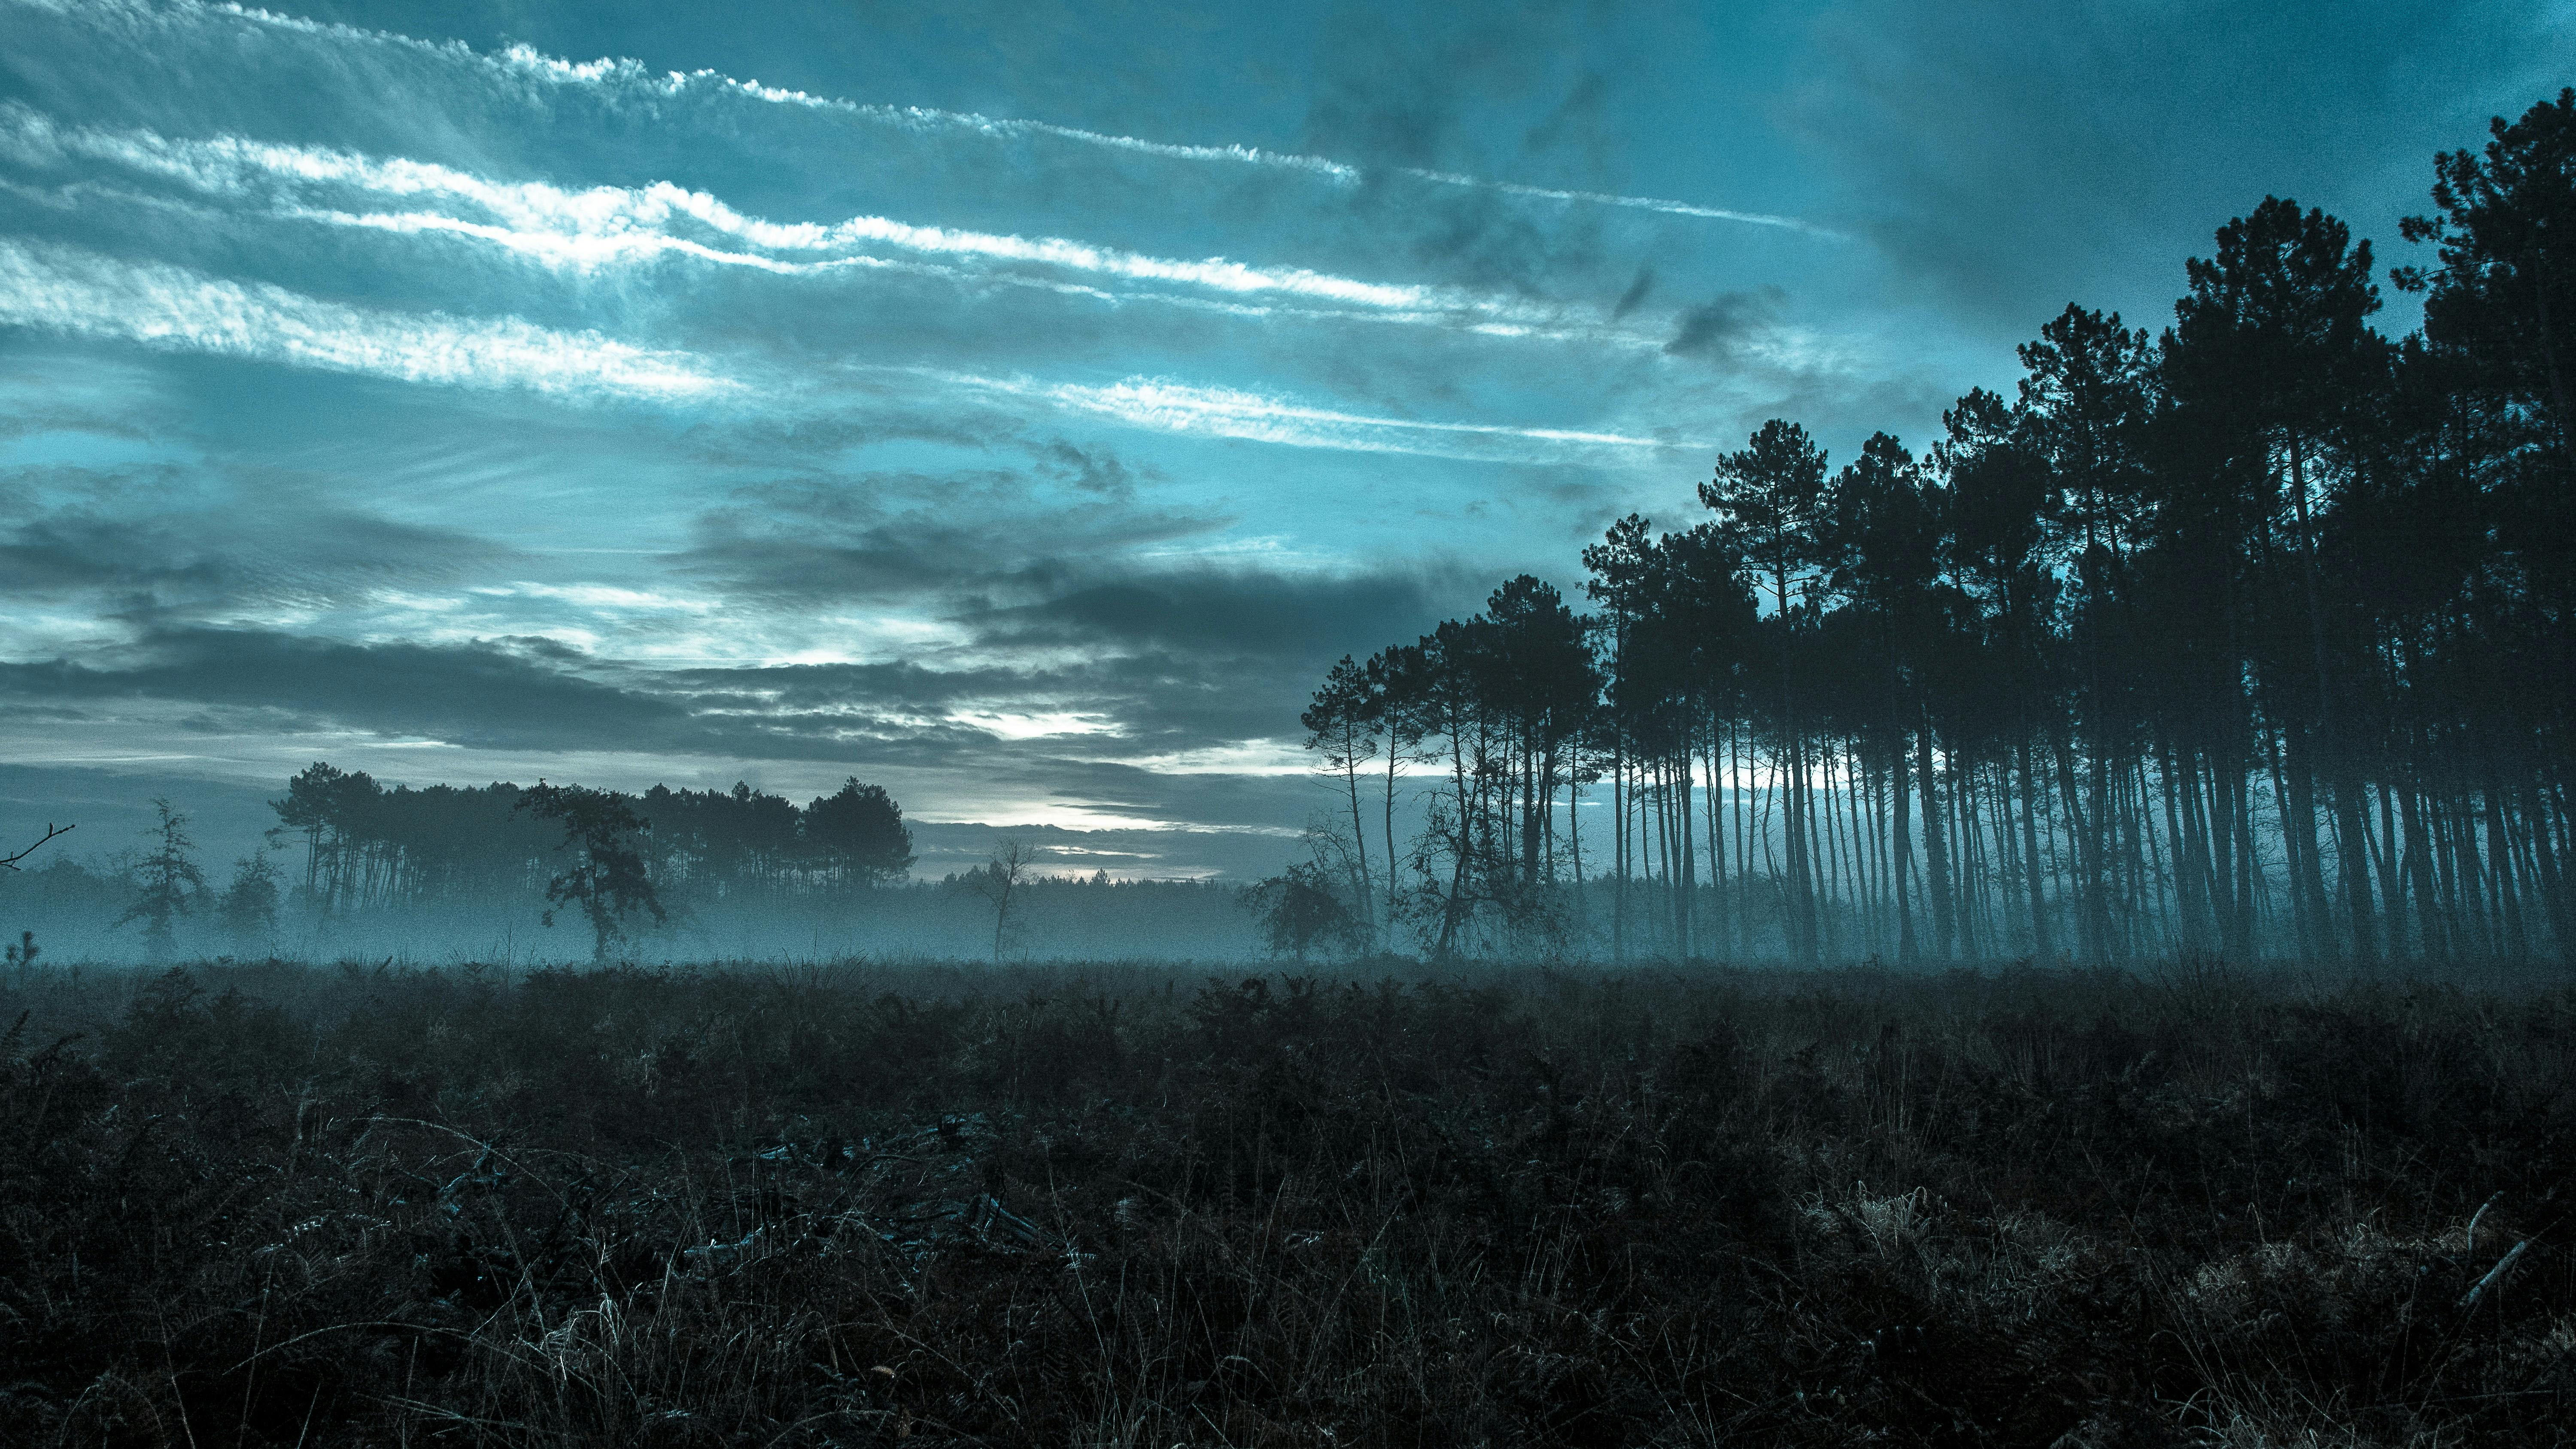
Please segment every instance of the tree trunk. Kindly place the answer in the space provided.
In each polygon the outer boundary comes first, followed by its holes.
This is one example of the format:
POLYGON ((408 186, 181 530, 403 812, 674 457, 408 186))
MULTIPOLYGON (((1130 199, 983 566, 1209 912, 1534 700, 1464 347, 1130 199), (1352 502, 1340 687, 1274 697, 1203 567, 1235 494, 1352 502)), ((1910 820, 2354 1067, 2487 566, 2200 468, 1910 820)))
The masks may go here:
POLYGON ((1902 731, 1893 734, 1889 755, 1889 791, 1893 820, 1891 832, 1894 858, 1892 870, 1898 941, 1897 950, 1899 963, 1910 965, 1918 960, 1920 953, 1910 908, 1908 879, 1912 869, 1912 825, 1906 765, 1906 740, 1902 731))
POLYGON ((1932 727, 1927 709, 1917 744, 1917 768, 1923 813, 1928 877, 1925 888, 1932 907, 1936 945, 1941 960, 1952 959, 1955 938, 1947 847, 1944 840, 1935 784, 1932 727))

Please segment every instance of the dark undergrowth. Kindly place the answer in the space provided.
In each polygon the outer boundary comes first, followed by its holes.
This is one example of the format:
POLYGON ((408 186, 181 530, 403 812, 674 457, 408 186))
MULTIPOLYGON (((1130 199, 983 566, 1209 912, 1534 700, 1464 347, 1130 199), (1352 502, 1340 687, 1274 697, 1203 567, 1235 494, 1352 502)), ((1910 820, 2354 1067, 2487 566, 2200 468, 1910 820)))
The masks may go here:
POLYGON ((1155 1445, 1757 1444, 2295 1445, 2553 1443, 2576 1418, 2576 992, 2244 980, 2214 968, 2095 974, 1504 973, 1426 982, 1209 978, 1141 969, 490 972, 269 966, 17 979, 0 1042, 0 1443, 45 1444, 1155 1445))

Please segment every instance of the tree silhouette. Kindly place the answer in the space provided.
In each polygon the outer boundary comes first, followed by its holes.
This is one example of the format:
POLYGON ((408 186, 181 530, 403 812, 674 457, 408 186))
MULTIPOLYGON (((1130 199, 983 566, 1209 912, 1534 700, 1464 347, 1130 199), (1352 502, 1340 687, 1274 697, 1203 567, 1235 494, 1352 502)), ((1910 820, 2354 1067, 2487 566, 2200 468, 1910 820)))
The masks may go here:
POLYGON ((2399 268, 2393 278, 2401 288, 2425 291, 2425 332, 2431 343, 2473 355, 2497 386, 2547 419, 2543 434, 2557 446, 2560 469, 2576 473, 2576 319, 2576 130, 2576 88, 2563 88, 2555 99, 2536 104, 2514 123, 2496 117, 2483 155, 2464 150, 2436 155, 2432 197, 2439 214, 2405 219, 2400 226, 2407 241, 2438 243, 2441 267, 2429 275, 2420 268, 2399 268))
POLYGON ((582 911, 595 933, 594 961, 607 961, 612 944, 625 936, 625 919, 639 912, 649 913, 657 924, 667 919, 635 839, 651 827, 623 796, 587 786, 553 786, 542 781, 521 795, 514 809, 560 824, 565 832, 558 849, 576 852, 573 864, 553 876, 547 884, 544 924, 553 925, 555 907, 571 903, 582 911))
MULTIPOLYGON (((353 920, 364 912, 504 907, 543 889, 559 847, 546 819, 519 806, 524 792, 516 785, 406 787, 385 785, 319 761, 291 780, 286 796, 271 802, 280 820, 271 837, 301 836, 306 860, 290 901, 318 926, 353 920)), ((911 838, 899 805, 882 788, 854 781, 802 808, 779 796, 738 784, 730 790, 675 790, 657 784, 632 803, 653 828, 633 843, 647 877, 665 904, 822 905, 844 897, 851 888, 900 879, 912 863, 911 838)))
POLYGON ((2111 963, 2182 950, 2327 959, 2519 960, 2576 946, 2576 551, 2567 390, 2576 279, 2563 253, 2576 218, 2576 90, 2436 161, 2435 216, 2406 223, 2409 239, 2440 244, 2441 267, 2397 274, 2427 294, 2425 333, 2391 344, 2376 333, 2371 249, 2334 218, 2274 197, 2217 229, 2210 256, 2185 262, 2173 327, 2154 338, 2112 314, 2069 304, 2018 351, 2025 377, 2008 395, 1974 389, 1944 414, 1944 436, 1921 461, 1883 433, 1828 482, 1824 453, 1794 422, 1770 420, 1700 488, 1711 522, 1660 536, 1643 516, 1623 517, 1581 555, 1592 618, 1575 620, 1536 578, 1509 580, 1480 613, 1374 657, 1364 673, 1389 746, 1383 813, 1388 890, 1435 956, 1529 947, 1606 884, 1611 954, 1773 951, 1798 961, 1858 953, 2076 956, 2111 963), (1421 760, 1422 828, 1407 849, 1392 829, 1403 762, 1421 760), (1605 871, 1586 879, 1581 843, 1606 815, 1605 871), (1606 779, 1606 810, 1586 817, 1577 786, 1606 779))
POLYGON ((900 876, 910 869, 913 859, 911 833, 903 823, 901 809, 880 786, 862 784, 852 776, 835 795, 816 799, 804 810, 802 822, 805 842, 842 878, 863 885, 873 885, 900 876))
POLYGON ((236 859, 233 876, 217 901, 216 916, 222 927, 237 943, 252 947, 268 941, 276 928, 280 901, 279 870, 263 853, 258 852, 236 859))
POLYGON ((1361 811, 1358 777, 1364 763, 1376 757, 1383 715, 1382 699, 1367 670, 1346 654, 1335 664, 1300 718, 1308 732, 1307 749, 1318 752, 1326 770, 1342 776, 1348 801, 1354 851, 1352 882, 1362 921, 1373 920, 1366 834, 1361 811))
POLYGON ((1005 840, 984 864, 956 878, 957 884, 985 901, 993 911, 992 961, 1000 962, 1013 922, 1012 912, 1016 899, 1034 872, 1034 865, 1042 853, 1016 837, 1005 840))
MULTIPOLYGON (((2275 457, 2257 513, 2273 514, 2276 490, 2287 494, 2288 545, 2296 561, 2300 610, 2306 625, 2305 670, 2278 673, 2273 684, 2288 802, 2283 827, 2304 935, 2312 952, 2330 958, 2340 949, 2324 886, 2313 799, 2317 777, 2329 776, 2340 839, 2356 843, 2362 834, 2357 786, 2342 768, 2351 759, 2340 736, 2340 704, 2329 654, 2317 559, 2319 511, 2335 502, 2336 484, 2350 476, 2344 449, 2352 399, 2369 391, 2386 365, 2379 339, 2365 321, 2379 306, 2368 241, 2353 243, 2345 225, 2320 211, 2301 212, 2294 202, 2269 197, 2250 215, 2219 229, 2216 257, 2186 263, 2192 291, 2177 304, 2177 324, 2165 351, 2177 391, 2219 426, 2243 432, 2249 450, 2275 457)), ((2339 848, 2353 948, 2362 957, 2374 954, 2370 902, 2356 847, 2339 848)))
POLYGON ((1984 389, 1974 389, 1943 415, 1947 437, 1932 450, 1932 464, 1948 480, 1940 547, 1950 575, 1981 611, 1990 665, 2010 702, 2000 723, 2018 776, 2023 877, 2032 950, 2043 959, 2055 955, 2055 935, 2045 898, 2039 834, 2040 803, 2046 792, 2033 762, 2034 738, 2063 739, 2047 657, 2048 611, 2061 592, 2049 566, 2048 546, 2064 500, 2052 468, 2025 415, 1984 389))
POLYGON ((1294 861, 1285 873, 1263 880, 1251 888, 1247 897, 1271 951, 1292 954, 1302 963, 1318 944, 1336 944, 1354 947, 1366 941, 1368 930, 1335 893, 1329 874, 1315 861, 1294 861))
POLYGON ((1793 951, 1805 960, 1817 953, 1815 889, 1805 828, 1812 805, 1804 735, 1799 715, 1791 660, 1806 574, 1817 558, 1816 526, 1825 501, 1826 455, 1799 425, 1773 418, 1752 434, 1747 448, 1720 458, 1713 481, 1700 485, 1700 497, 1742 541, 1746 555, 1771 584, 1778 643, 1775 709, 1783 789, 1784 854, 1787 862, 1786 907, 1793 951), (1793 608, 1793 585, 1802 594, 1793 608))
MULTIPOLYGON (((1905 741, 1909 736, 1907 659, 1920 652, 1917 637, 1931 618, 1930 592, 1940 567, 1941 518, 1920 467, 1897 438, 1881 432, 1868 439, 1859 458, 1837 475, 1817 526, 1816 556, 1834 593, 1867 617, 1856 658, 1871 659, 1884 714, 1854 722, 1880 734, 1884 777, 1894 782, 1893 805, 1900 823, 1907 818, 1905 741)), ((1893 865, 1898 922, 1895 945, 1900 960, 1913 960, 1918 949, 1905 903, 1913 855, 1908 832, 1898 831, 1893 865)), ((1946 857, 1935 851, 1932 866, 1938 936, 1947 954, 1951 911, 1946 901, 1946 857)), ((1982 420, 1978 399, 1995 406, 1993 395, 1972 393, 1950 419, 1972 413, 1982 420)), ((1803 953, 1812 959, 1815 947, 1811 936, 1803 953)), ((1924 711, 1917 691, 1913 714, 1924 711)))
POLYGON ((207 886, 195 861, 195 842, 186 832, 187 817, 174 811, 167 797, 156 797, 152 802, 157 821, 142 832, 154 845, 132 868, 137 893, 114 924, 142 923, 147 954, 152 961, 166 960, 173 954, 176 919, 191 913, 207 886))
POLYGON ((1420 762, 1428 727, 1424 703, 1429 686, 1426 659, 1419 645, 1393 645, 1372 656, 1364 670, 1370 710, 1383 733, 1385 766, 1382 799, 1382 844, 1387 873, 1381 929, 1392 932, 1399 899, 1399 863, 1395 843, 1397 781, 1405 764, 1420 762))

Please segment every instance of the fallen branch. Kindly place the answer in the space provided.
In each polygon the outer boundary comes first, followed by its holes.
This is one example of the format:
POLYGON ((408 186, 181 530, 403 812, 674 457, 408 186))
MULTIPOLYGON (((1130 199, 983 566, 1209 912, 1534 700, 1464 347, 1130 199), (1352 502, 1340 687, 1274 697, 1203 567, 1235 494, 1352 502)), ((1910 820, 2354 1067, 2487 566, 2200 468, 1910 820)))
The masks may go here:
POLYGON ((2472 1308, 2484 1292, 2503 1277, 2529 1246, 2528 1239, 2517 1243, 2460 1300, 2459 1307, 2464 1311, 2472 1308))

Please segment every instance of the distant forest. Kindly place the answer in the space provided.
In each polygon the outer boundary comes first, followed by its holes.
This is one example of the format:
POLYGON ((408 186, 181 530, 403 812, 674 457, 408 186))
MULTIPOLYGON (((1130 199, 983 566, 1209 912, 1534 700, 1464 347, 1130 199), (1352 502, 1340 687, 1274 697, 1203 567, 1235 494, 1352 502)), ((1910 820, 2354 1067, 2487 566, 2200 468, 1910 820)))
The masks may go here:
MULTIPOLYGON (((161 802, 160 825, 134 850, 102 863, 60 857, 15 876, 6 924, 56 959, 200 956, 398 956, 405 959, 552 960, 588 956, 826 959, 865 953, 949 958, 1078 952, 1104 957, 1237 957, 1258 949, 1238 887, 1185 881, 1127 882, 1053 874, 1038 852, 1018 851, 937 882, 912 882, 913 844, 900 807, 881 787, 856 781, 804 805, 739 783, 731 791, 652 788, 635 796, 571 785, 400 786, 319 761, 291 779, 276 800, 268 848, 233 862, 228 879, 208 879, 184 815, 161 802)), ((18 965, 28 942, 7 948, 18 965)))
MULTIPOLYGON (((302 847, 295 902, 308 913, 329 916, 372 910, 458 903, 493 904, 541 895, 554 872, 563 826, 521 804, 526 792, 516 785, 385 787, 367 775, 317 763, 293 778, 275 807, 284 831, 302 847)), ((882 788, 852 779, 839 792, 799 808, 787 799, 739 784, 731 791, 676 790, 658 784, 631 801, 645 824, 634 840, 657 884, 704 905, 760 903, 842 894, 905 876, 914 858, 900 807, 882 788)))
POLYGON ((1796 422, 1768 421, 1698 489, 1707 514, 1664 531, 1632 514, 1583 552, 1585 613, 1534 576, 1504 582, 1481 614, 1331 671, 1304 719, 1344 815, 1290 880, 1297 908, 1273 914, 1281 940, 1418 941, 1436 954, 1577 946, 1633 955, 2129 960, 2184 951, 2351 962, 2564 959, 2570 946, 2570 741, 2576 697, 2576 517, 2570 392, 2576 342, 2576 92, 2561 91, 2471 150, 2436 157, 2431 211, 2401 229, 2439 259, 2389 276, 2425 302, 2421 333, 2382 336, 2372 248, 2333 217, 2274 197, 2220 229, 2160 334, 2072 304, 2021 349, 2017 395, 1970 391, 1925 452, 1881 432, 1838 470, 1796 422), (1424 827, 1399 839, 1397 799, 1427 790, 1424 827))

